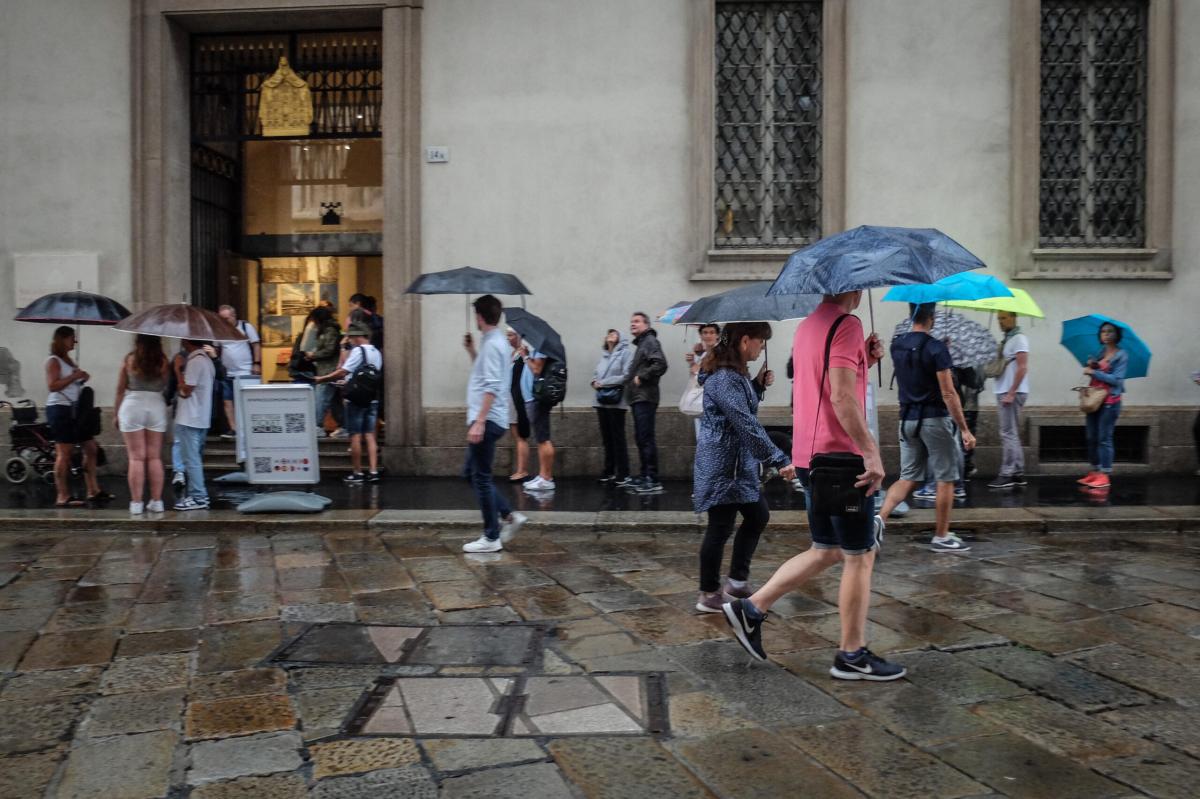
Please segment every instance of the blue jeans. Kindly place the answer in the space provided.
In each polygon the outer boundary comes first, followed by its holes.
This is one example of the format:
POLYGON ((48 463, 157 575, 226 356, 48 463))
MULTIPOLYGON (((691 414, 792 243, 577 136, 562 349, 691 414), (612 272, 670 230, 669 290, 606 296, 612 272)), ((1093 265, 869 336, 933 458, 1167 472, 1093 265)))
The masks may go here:
POLYGON ((481 512, 484 526, 484 535, 491 540, 496 540, 499 536, 500 528, 499 519, 511 515, 511 509, 505 498, 497 490, 493 481, 492 470, 497 441, 506 433, 505 429, 496 423, 487 421, 482 441, 476 444, 468 443, 467 456, 464 465, 464 475, 472 483, 481 512))
POLYGON ((1093 470, 1111 474, 1114 458, 1114 446, 1113 441, 1115 425, 1121 410, 1121 402, 1113 404, 1105 404, 1097 411, 1086 416, 1086 432, 1089 460, 1093 470))
POLYGON ((337 390, 337 386, 330 382, 316 384, 314 387, 315 391, 315 421, 318 431, 325 429, 323 423, 327 412, 331 409, 333 400, 336 395, 337 390))
POLYGON ((171 451, 171 456, 173 471, 179 473, 185 473, 185 468, 181 452, 179 427, 176 425, 173 430, 173 435, 171 451))
POLYGON ((208 500, 208 494, 205 487, 202 463, 202 457, 208 428, 198 428, 177 424, 175 428, 176 432, 176 440, 179 446, 180 454, 187 479, 187 492, 189 497, 199 500, 208 500))

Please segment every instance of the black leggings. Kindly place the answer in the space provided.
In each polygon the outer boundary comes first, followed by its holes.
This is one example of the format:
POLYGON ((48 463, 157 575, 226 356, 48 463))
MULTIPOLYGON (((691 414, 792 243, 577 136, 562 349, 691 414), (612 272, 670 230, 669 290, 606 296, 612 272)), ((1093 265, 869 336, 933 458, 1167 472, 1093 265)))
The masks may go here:
POLYGON ((720 590, 720 573, 726 542, 733 532, 737 514, 741 513, 743 520, 735 535, 729 578, 737 580, 748 580, 751 559, 755 551, 760 537, 770 518, 769 508, 764 497, 760 496, 757 501, 743 504, 724 504, 711 507, 708 511, 708 526, 700 551, 700 590, 711 593, 720 590))
POLYGON ((1196 450, 1198 465, 1200 465, 1200 414, 1198 414, 1194 422, 1193 429, 1193 433, 1196 450))

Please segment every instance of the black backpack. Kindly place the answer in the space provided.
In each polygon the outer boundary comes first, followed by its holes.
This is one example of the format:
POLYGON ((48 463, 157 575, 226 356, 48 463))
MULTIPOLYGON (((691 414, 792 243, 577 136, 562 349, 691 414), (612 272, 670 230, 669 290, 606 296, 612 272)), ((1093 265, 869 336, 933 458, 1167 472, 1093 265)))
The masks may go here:
POLYGON ((535 380, 532 387, 532 393, 535 399, 544 405, 552 407, 562 402, 566 394, 568 372, 566 363, 561 361, 548 359, 540 375, 535 380))
MULTIPOLYGON (((365 408, 378 399, 383 382, 382 370, 369 363, 365 350, 362 354, 362 363, 348 379, 342 391, 343 397, 352 404, 365 408)), ((355 349, 362 349, 361 345, 355 349)))
POLYGON ((378 349, 382 350, 384 342, 384 322, 383 317, 375 313, 371 313, 367 320, 369 328, 371 332, 370 339, 370 343, 378 349))

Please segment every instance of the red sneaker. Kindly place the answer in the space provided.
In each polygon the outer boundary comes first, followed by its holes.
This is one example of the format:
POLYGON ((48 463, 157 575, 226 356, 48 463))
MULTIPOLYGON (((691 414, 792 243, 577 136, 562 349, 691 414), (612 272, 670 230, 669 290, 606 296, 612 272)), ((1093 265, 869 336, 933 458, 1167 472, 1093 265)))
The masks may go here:
POLYGON ((1091 471, 1081 478, 1076 481, 1078 484, 1088 486, 1100 473, 1096 471, 1091 471))
POLYGON ((1109 476, 1104 473, 1097 473, 1094 479, 1087 483, 1087 487, 1094 489, 1105 489, 1109 488, 1111 484, 1109 476))

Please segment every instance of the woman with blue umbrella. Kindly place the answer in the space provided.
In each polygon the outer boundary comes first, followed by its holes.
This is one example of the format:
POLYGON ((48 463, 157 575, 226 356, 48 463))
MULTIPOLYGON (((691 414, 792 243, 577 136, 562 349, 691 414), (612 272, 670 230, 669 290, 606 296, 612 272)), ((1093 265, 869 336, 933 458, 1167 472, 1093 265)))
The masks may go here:
POLYGON ((1077 482, 1090 489, 1106 489, 1110 487, 1114 453, 1113 439, 1115 426, 1121 411, 1125 379, 1146 376, 1151 355, 1147 346, 1123 323, 1105 316, 1094 314, 1065 322, 1061 341, 1084 366, 1083 374, 1090 379, 1089 387, 1103 390, 1106 394, 1100 405, 1086 415, 1086 433, 1089 458, 1091 466, 1089 473, 1077 482), (1097 340, 1101 348, 1096 350, 1097 340))

